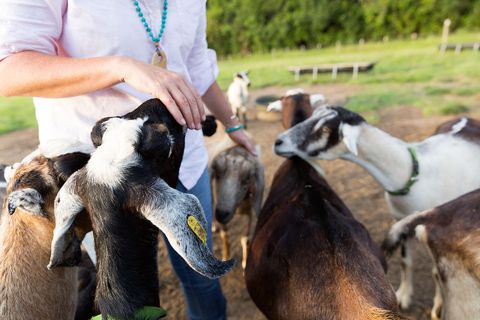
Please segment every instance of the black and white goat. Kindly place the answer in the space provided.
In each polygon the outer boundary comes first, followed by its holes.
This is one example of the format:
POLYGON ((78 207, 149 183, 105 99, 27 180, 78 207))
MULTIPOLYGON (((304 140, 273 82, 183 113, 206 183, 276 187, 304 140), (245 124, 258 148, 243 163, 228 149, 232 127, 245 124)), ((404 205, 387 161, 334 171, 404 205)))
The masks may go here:
POLYGON ((480 312, 480 189, 469 193, 431 210, 415 213, 402 219, 392 226, 384 243, 384 248, 390 253, 406 241, 414 236, 427 247, 435 266, 435 281, 437 294, 431 315, 433 319, 453 320, 458 319, 478 319, 480 312))
POLYGON ((173 188, 176 184, 184 147, 184 128, 178 125, 162 103, 157 99, 151 99, 126 116, 106 118, 99 121, 92 130, 92 140, 96 148, 86 166, 72 175, 60 190, 55 200, 55 213, 56 223, 52 244, 52 252, 49 267, 76 264, 75 254, 79 245, 71 228, 78 217, 86 211, 90 216, 94 233, 97 258, 97 285, 96 302, 102 314, 120 318, 131 319, 136 311, 144 306, 159 306, 157 263, 157 241, 159 229, 164 233, 172 246, 193 269, 210 278, 219 277, 233 267, 233 261, 221 262, 213 257, 206 245, 206 220, 198 199, 192 195, 181 193, 173 188))
MULTIPOLYGON (((245 276, 248 291, 252 299, 268 319, 305 319, 386 320, 401 319, 395 298, 394 292, 385 275, 386 263, 382 254, 370 237, 364 226, 356 220, 343 202, 314 167, 297 156, 283 163, 276 173, 269 194, 261 211, 249 251, 245 276)), ((283 103, 292 103, 296 108, 288 109, 297 116, 285 114, 287 109, 283 107, 283 116, 293 121, 289 126, 305 119, 297 115, 311 115, 311 106, 307 103, 308 97, 297 96, 283 103)))
MULTIPOLYGON (((422 211, 444 203, 470 191, 480 187, 480 122, 469 118, 463 118, 446 123, 439 128, 436 134, 418 143, 407 143, 369 124, 358 114, 341 107, 327 107, 316 110, 311 118, 281 134, 275 143, 275 152, 284 155, 297 155, 305 159, 321 159, 332 160, 338 158, 351 161, 366 169, 380 184, 386 191, 386 199, 391 213, 397 220, 418 211, 422 211)), ((402 271, 401 284, 396 294, 401 307, 408 308, 413 294, 412 273, 412 260, 408 241, 402 244, 402 271)))
POLYGON ((233 82, 229 86, 227 92, 227 98, 234 114, 239 117, 245 126, 247 125, 247 110, 249 97, 249 93, 248 88, 251 84, 250 80, 248 76, 248 71, 241 71, 235 74, 234 73, 233 82))

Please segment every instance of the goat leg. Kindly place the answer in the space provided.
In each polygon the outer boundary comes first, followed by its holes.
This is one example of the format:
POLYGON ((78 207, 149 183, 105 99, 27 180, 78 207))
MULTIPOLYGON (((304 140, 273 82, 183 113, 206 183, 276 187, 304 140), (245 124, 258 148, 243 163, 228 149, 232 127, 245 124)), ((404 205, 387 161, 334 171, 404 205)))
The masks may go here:
POLYGON ((227 226, 224 224, 220 224, 220 235, 222 242, 222 260, 226 261, 227 260, 230 258, 230 252, 228 236, 227 230, 228 232, 227 226))

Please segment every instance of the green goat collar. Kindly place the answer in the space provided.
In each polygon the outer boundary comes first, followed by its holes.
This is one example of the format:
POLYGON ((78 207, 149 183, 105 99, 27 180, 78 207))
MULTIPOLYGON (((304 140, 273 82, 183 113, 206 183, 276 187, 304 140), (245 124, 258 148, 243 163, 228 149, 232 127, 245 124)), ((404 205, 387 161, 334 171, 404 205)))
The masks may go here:
POLYGON ((407 195, 410 191, 411 187, 418 181, 419 169, 419 164, 416 153, 415 149, 411 147, 407 147, 410 154, 412 161, 412 172, 410 177, 405 186, 401 189, 394 191, 386 191, 391 195, 398 196, 402 196, 407 195))
MULTIPOLYGON (((157 320, 166 316, 166 310, 163 309, 159 307, 146 306, 136 311, 134 318, 131 320, 157 320)), ((102 320, 102 316, 101 314, 92 318, 91 320, 102 320)), ((112 316, 107 316, 107 320, 115 320, 112 316)))

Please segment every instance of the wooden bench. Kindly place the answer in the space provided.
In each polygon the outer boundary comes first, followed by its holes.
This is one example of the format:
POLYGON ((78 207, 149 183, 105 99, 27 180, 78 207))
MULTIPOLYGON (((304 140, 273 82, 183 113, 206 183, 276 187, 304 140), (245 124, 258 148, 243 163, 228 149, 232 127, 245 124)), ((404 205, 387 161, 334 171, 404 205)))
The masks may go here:
POLYGON ((288 67, 288 71, 293 72, 295 79, 295 81, 299 81, 301 73, 302 74, 312 73, 312 79, 317 79, 319 73, 332 73, 332 79, 336 79, 339 72, 352 72, 352 77, 357 78, 359 72, 365 72, 371 70, 375 66, 376 62, 342 62, 344 63, 326 64, 310 66, 294 66, 288 67))
POLYGON ((459 53, 464 49, 473 49, 473 51, 478 52, 480 49, 480 42, 476 42, 474 43, 468 43, 448 44, 440 44, 438 47, 440 52, 444 52, 448 50, 455 50, 455 53, 459 53))

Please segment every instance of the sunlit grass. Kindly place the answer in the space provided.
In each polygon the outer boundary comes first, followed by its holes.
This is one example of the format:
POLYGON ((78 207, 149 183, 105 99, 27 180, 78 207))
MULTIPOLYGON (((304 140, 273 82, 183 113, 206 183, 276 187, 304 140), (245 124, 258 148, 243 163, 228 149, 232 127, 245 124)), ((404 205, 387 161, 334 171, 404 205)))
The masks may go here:
POLYGON ((32 99, 28 98, 18 97, 13 98, 0 98, 0 134, 24 128, 36 127, 36 124, 34 112, 34 108, 32 103, 32 99))

